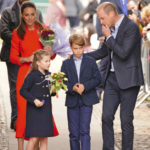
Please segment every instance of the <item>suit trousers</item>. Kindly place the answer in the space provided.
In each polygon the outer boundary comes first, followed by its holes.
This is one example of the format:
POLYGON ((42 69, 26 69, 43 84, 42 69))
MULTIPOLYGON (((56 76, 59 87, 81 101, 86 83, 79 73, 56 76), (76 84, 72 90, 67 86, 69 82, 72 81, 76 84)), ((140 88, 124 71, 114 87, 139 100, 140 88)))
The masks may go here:
POLYGON ((7 70, 8 74, 8 78, 10 91, 10 95, 11 109, 11 127, 13 122, 14 123, 16 121, 17 117, 17 107, 16 92, 16 84, 17 76, 19 68, 19 66, 11 63, 12 62, 6 62, 7 70))
MULTIPOLYGON (((120 89, 118 84, 117 81, 116 76, 114 72, 110 72, 106 81, 106 83, 104 91, 103 112, 102 115, 102 124, 103 144, 103 150, 114 150, 114 135, 113 124, 114 116, 119 105, 120 103, 120 117, 121 121, 122 137, 122 150, 133 150, 133 140, 134 132, 133 119, 134 117, 133 112, 134 110, 137 97, 140 88, 139 86, 133 87, 126 89, 120 89)), ((130 81, 125 81, 128 82, 130 81)))
POLYGON ((70 144, 71 150, 90 150, 90 126, 92 111, 93 107, 91 106, 85 106, 82 102, 82 100, 79 100, 79 104, 75 107, 71 108, 69 107, 67 108, 68 124, 70 135, 69 133, 70 140, 70 144), (81 146, 80 144, 81 142, 81 146))

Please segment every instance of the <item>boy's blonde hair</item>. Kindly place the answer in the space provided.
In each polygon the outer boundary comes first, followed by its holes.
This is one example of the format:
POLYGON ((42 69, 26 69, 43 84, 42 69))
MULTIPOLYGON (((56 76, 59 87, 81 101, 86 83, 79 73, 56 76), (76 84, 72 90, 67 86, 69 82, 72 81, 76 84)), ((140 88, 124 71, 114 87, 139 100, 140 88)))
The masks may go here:
POLYGON ((50 58, 50 53, 46 50, 41 49, 37 50, 34 54, 33 61, 31 67, 31 71, 39 70, 38 69, 37 61, 41 61, 43 58, 43 56, 49 56, 50 58))
POLYGON ((83 35, 79 34, 74 34, 70 36, 69 39, 70 46, 73 46, 71 45, 76 44, 80 46, 85 46, 85 40, 83 35))

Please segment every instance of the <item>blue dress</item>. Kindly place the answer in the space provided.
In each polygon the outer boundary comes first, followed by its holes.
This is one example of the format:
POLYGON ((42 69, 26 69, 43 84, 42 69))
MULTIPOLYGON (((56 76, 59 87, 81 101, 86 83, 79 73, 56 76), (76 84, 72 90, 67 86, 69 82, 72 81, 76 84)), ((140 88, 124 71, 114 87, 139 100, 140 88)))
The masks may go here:
POLYGON ((47 71, 45 75, 40 72, 41 71, 35 70, 37 71, 33 71, 28 74, 24 82, 20 91, 20 93, 27 101, 26 123, 25 136, 26 137, 49 137, 58 135, 58 132, 54 122, 52 114, 51 95, 50 96, 48 81, 44 79, 46 75, 51 74, 48 72, 47 71), (45 102, 43 106, 41 107, 36 107, 34 103, 34 99, 45 100, 45 102))

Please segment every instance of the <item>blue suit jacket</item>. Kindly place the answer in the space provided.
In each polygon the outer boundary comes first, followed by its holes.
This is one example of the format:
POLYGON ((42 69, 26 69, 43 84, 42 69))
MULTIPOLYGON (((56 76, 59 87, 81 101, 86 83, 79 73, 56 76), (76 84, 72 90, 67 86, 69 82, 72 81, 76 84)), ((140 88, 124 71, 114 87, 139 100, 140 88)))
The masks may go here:
POLYGON ((106 71, 105 82, 110 70, 111 58, 111 51, 113 51, 113 57, 112 59, 115 71, 115 73, 119 86, 121 89, 125 89, 136 86, 140 86, 140 85, 144 84, 143 74, 141 60, 141 36, 138 25, 125 16, 120 26, 119 27, 117 35, 115 39, 114 39, 112 35, 107 41, 105 41, 101 48, 96 51, 87 54, 93 57, 97 60, 102 58, 106 56, 110 57, 109 58, 106 71))
POLYGON ((94 59, 88 56, 83 55, 83 57, 80 70, 80 83, 84 84, 85 88, 85 89, 81 96, 77 93, 72 90, 74 85, 79 82, 74 61, 72 55, 71 59, 68 59, 63 62, 62 66, 61 71, 65 73, 67 78, 68 78, 68 82, 66 82, 66 84, 68 88, 66 99, 66 106, 71 107, 73 107, 77 105, 79 99, 83 99, 82 100, 84 104, 89 106, 95 104, 99 102, 99 99, 96 92, 96 86, 98 86, 100 84, 101 78, 97 65, 94 59))

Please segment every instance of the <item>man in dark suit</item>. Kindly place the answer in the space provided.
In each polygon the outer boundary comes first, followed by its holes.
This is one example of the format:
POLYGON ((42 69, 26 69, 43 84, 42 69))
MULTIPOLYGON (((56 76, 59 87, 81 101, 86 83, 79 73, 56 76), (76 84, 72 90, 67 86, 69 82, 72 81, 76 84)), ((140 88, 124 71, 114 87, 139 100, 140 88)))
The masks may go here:
POLYGON ((119 15, 116 8, 111 2, 106 2, 101 4, 98 8, 97 13, 102 25, 102 32, 105 37, 104 43, 100 49, 89 54, 97 60, 106 56, 110 57, 107 66, 105 79, 104 96, 103 106, 102 121, 103 145, 103 150, 114 150, 114 135, 113 124, 114 116, 119 105, 120 105, 120 112, 122 135, 122 150, 133 150, 133 134, 134 136, 133 117, 134 119, 133 113, 136 101, 140 86, 144 84, 142 68, 141 61, 141 37, 138 25, 129 19, 124 15, 119 15))
MULTIPOLYGON (((17 112, 16 95, 16 82, 19 66, 11 63, 9 59, 11 44, 12 33, 15 28, 19 25, 20 21, 20 7, 23 2, 29 0, 17 0, 14 4, 14 5, 3 10, 0 22, 0 35, 3 41, 2 46, 0 57, 1 60, 6 62, 7 69, 8 73, 8 77, 10 89, 10 99, 12 112, 11 113, 11 129, 14 129, 15 131, 16 126, 17 112)), ((43 21, 41 12, 38 9, 37 11, 37 16, 38 20, 43 21)))
MULTIPOLYGON (((109 2, 113 3, 116 7, 117 11, 119 14, 123 14, 127 15, 127 0, 101 0, 99 4, 99 5, 103 3, 104 2, 109 2)), ((104 78, 106 71, 105 73, 106 68, 105 70, 108 61, 108 57, 103 58, 100 62, 100 69, 99 69, 101 74, 102 80, 102 82, 100 86, 99 87, 100 94, 103 90, 103 86, 104 86, 103 82, 103 78, 104 78)), ((101 45, 104 40, 104 37, 102 33, 102 26, 98 17, 96 19, 96 29, 98 36, 99 41, 100 39, 101 45)))
POLYGON ((83 55, 85 43, 83 36, 82 36, 75 34, 69 38, 70 44, 70 46, 73 52, 73 56, 71 56, 71 59, 68 59, 63 62, 61 70, 65 73, 67 78, 68 78, 68 82, 66 82, 68 89, 66 99, 67 112, 68 120, 68 126, 70 134, 69 133, 70 139, 70 150, 90 150, 90 126, 92 111, 92 106, 97 103, 99 102, 99 100, 96 91, 96 87, 100 82, 100 74, 98 68, 94 59, 88 56, 83 55))

